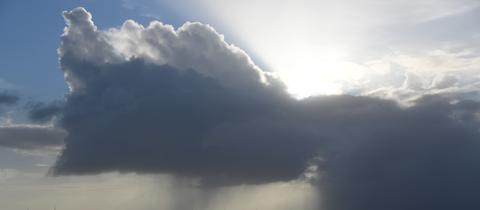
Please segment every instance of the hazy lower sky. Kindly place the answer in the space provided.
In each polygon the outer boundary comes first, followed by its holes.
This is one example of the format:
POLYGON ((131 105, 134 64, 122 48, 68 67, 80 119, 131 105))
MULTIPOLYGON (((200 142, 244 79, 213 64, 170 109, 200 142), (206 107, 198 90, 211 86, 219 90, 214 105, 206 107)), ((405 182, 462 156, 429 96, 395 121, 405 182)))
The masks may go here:
POLYGON ((196 0, 191 0, 19 1, 0 1, 0 188, 1 209, 142 210, 239 209, 367 210, 480 209, 480 204, 476 198, 480 189, 480 76, 480 2, 476 0, 426 0, 422 1, 340 0, 335 1, 291 0, 196 0))

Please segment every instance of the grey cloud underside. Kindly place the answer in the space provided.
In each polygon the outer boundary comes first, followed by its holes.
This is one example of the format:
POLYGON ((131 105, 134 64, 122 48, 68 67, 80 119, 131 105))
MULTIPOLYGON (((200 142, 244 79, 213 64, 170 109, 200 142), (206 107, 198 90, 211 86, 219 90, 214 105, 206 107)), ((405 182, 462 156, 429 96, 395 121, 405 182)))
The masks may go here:
POLYGON ((268 181, 272 179, 287 180, 295 178, 304 170, 304 160, 313 155, 313 148, 308 148, 302 140, 295 144, 275 140, 275 138, 297 139, 301 133, 281 129, 295 125, 286 119, 287 115, 282 113, 286 110, 285 103, 281 97, 275 98, 275 92, 267 89, 260 89, 254 94, 226 89, 213 80, 202 76, 192 71, 181 72, 168 66, 150 66, 141 61, 132 61, 118 65, 97 67, 83 65, 79 68, 109 72, 114 71, 116 76, 107 75, 88 85, 85 94, 71 94, 64 108, 61 126, 70 132, 66 140, 67 145, 56 167, 58 173, 94 173, 115 170, 124 171, 173 173, 188 176, 201 176, 208 177, 219 175, 216 179, 241 179, 245 178, 258 182, 268 181), (304 154, 292 153, 292 149, 308 152, 304 154), (279 130, 273 133, 269 130, 279 130))
MULTIPOLYGON (((307 147, 303 140, 294 145, 273 140, 271 130, 284 130, 273 134, 279 138, 302 139, 302 131, 292 132, 282 128, 296 126, 286 119, 289 99, 275 80, 268 84, 261 82, 265 76, 249 63, 248 57, 241 51, 234 51, 222 41, 220 36, 207 27, 196 23, 188 25, 182 30, 173 33, 169 27, 156 24, 146 30, 146 36, 157 35, 161 41, 163 33, 168 33, 171 49, 163 50, 173 54, 157 60, 139 55, 123 58, 113 50, 115 46, 105 40, 108 35, 97 31, 85 10, 78 9, 65 14, 66 21, 70 24, 62 38, 61 55, 61 66, 73 91, 68 95, 59 124, 70 133, 66 139, 66 147, 57 163, 55 170, 58 174, 91 173, 115 170, 124 171, 170 173, 182 176, 201 176, 204 182, 240 183, 245 182, 257 183, 275 180, 290 180, 296 178, 305 169, 304 160, 313 156, 316 149, 307 147), (216 56, 225 57, 220 62, 225 69, 221 73, 216 56), (198 69, 188 68, 198 63, 204 68, 198 69), (301 154, 291 153, 291 149, 306 152, 301 154), (167 59, 164 65, 155 62, 167 59), (271 150, 272 143, 276 145, 276 151, 271 150), (85 45, 85 50, 77 47, 85 45), (268 127, 258 127, 266 123, 268 127), (84 156, 87 151, 91 155, 84 156)), ((135 24, 130 22, 125 30, 135 24)))
POLYGON ((479 180, 480 176, 480 152, 477 115, 479 107, 478 102, 466 101, 453 105, 438 97, 431 96, 422 99, 413 107, 406 110, 390 110, 383 108, 377 108, 363 117, 356 119, 350 115, 340 128, 351 122, 352 126, 343 131, 351 136, 345 141, 337 141, 332 143, 332 147, 323 156, 325 160, 320 166, 323 177, 316 183, 324 194, 322 199, 325 209, 344 210, 348 209, 367 210, 375 210, 388 209, 392 210, 411 209, 475 209, 480 207, 478 200, 475 196, 480 188, 479 180))
POLYGON ((147 173, 161 173, 198 178, 206 185, 253 184, 294 180, 303 176, 308 166, 317 166, 316 179, 309 179, 322 193, 323 208, 329 210, 478 209, 480 205, 474 197, 480 188, 480 153, 478 122, 479 102, 467 100, 452 101, 452 96, 431 95, 420 98, 409 107, 400 107, 396 102, 377 98, 346 96, 313 97, 298 101, 286 94, 281 83, 248 63, 248 56, 226 45, 221 38, 207 27, 196 23, 192 29, 188 25, 180 31, 173 31, 159 24, 145 29, 128 22, 134 28, 106 32, 98 31, 85 10, 76 9, 64 14, 68 24, 59 50, 62 69, 71 88, 60 114, 58 125, 68 132, 65 148, 57 161, 54 171, 56 175, 91 174, 112 171, 147 173), (130 46, 128 52, 140 52, 126 57, 112 39, 122 35, 132 43, 142 43, 130 46), (145 51, 146 41, 164 40, 162 54, 153 50, 145 51), (222 62, 216 61, 219 51, 222 55, 222 62), (197 46, 209 46, 207 51, 197 46), (189 40, 195 40, 191 46, 189 40))
POLYGON ((66 135, 65 131, 61 129, 47 126, 16 124, 18 125, 14 125, 0 126, 0 146, 14 149, 27 150, 57 150, 63 146, 63 140, 66 135))

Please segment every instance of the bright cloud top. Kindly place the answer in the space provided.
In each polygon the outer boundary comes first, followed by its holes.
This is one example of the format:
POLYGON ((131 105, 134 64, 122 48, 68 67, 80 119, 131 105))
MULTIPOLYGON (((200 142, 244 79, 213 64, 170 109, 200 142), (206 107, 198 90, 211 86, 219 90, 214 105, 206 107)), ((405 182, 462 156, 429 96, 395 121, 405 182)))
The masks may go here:
MULTIPOLYGON (((271 79, 254 64, 246 53, 237 47, 226 43, 221 35, 216 32, 212 27, 198 23, 186 23, 176 31, 172 26, 156 21, 151 22, 149 26, 145 28, 141 25, 131 20, 127 21, 118 29, 113 28, 104 32, 98 30, 91 20, 91 16, 87 13, 78 12, 64 13, 68 26, 63 37, 62 47, 59 52, 62 57, 74 56, 98 64, 113 64, 140 58, 157 65, 168 65, 183 70, 193 70, 205 76, 216 79, 225 85, 235 88, 243 88, 262 84, 269 85, 271 79), (225 72, 225 67, 233 69, 225 72), (71 48, 77 48, 74 52, 71 48), (91 41, 95 39, 98 43, 91 41)), ((68 80, 71 89, 81 89, 83 84, 68 80)))
POLYGON ((446 71, 457 71, 459 66, 471 65, 478 72, 480 68, 478 63, 479 57, 478 49, 471 47, 480 44, 478 27, 472 20, 480 18, 480 3, 475 0, 395 1, 369 0, 365 1, 345 0, 334 1, 292 0, 281 1, 267 0, 258 1, 254 0, 237 1, 233 0, 218 1, 210 0, 151 1, 147 0, 137 3, 125 0, 125 4, 132 8, 136 5, 147 15, 155 16, 155 8, 166 6, 189 18, 200 19, 213 23, 230 31, 267 65, 267 69, 278 73, 288 87, 289 92, 299 98, 320 94, 368 94, 373 91, 387 87, 391 89, 402 89, 407 74, 414 74, 431 83, 433 77, 442 77, 446 71), (456 65, 448 64, 441 67, 446 70, 439 71, 438 65, 427 65, 437 62, 442 55, 448 57, 444 63, 455 60, 456 65), (474 53, 469 59, 464 60, 460 54, 474 53), (463 45, 463 51, 458 51, 457 45, 463 45), (403 58, 416 57, 417 62, 403 58), (384 68, 378 68, 378 63, 382 63, 384 68), (147 4, 150 7, 140 7, 147 4))

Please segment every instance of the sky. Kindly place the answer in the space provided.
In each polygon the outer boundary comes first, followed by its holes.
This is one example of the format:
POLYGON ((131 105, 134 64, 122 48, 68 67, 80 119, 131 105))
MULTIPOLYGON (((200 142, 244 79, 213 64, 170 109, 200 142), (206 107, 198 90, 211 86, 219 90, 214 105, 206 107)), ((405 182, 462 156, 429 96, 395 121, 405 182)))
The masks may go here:
POLYGON ((276 209, 330 210, 479 209, 480 205, 476 198, 480 189, 480 100, 479 96, 480 80, 480 2, 473 0, 382 1, 378 0, 296 1, 172 0, 40 1, 30 2, 7 0, 0 2, 0 107, 0 202, 5 209, 114 209, 165 210, 276 209))

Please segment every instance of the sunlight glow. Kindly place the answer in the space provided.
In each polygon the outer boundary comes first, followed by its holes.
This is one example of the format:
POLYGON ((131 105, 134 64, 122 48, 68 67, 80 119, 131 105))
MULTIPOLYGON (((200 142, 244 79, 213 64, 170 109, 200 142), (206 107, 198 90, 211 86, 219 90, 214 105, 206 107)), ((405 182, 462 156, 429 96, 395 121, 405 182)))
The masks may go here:
MULTIPOLYGON (((324 95, 350 93, 366 87, 366 83, 377 73, 374 69, 369 69, 368 63, 372 63, 372 59, 383 59, 378 55, 389 55, 391 43, 404 48, 404 43, 409 41, 399 42, 397 35, 405 32, 401 27, 411 28, 419 24, 423 24, 470 11, 480 6, 477 0, 437 0, 415 1, 392 0, 387 2, 383 0, 366 0, 362 1, 348 0, 325 1, 311 0, 245 0, 241 1, 231 0, 200 0, 196 1, 186 0, 165 0, 171 7, 183 12, 186 17, 190 17, 207 16, 207 19, 199 19, 221 28, 226 28, 229 34, 240 40, 226 40, 241 45, 260 65, 264 70, 276 72, 288 87, 288 91, 298 98, 302 98, 314 95, 324 95), (183 2, 182 7, 178 6, 178 1, 183 2)), ((377 80, 370 85, 385 84, 397 79, 376 75, 377 80)), ((407 35, 403 34, 407 38, 415 35, 407 35)))
POLYGON ((359 72, 355 70, 355 65, 343 60, 345 57, 345 52, 339 49, 332 48, 332 49, 320 47, 316 49, 311 47, 306 46, 298 49, 280 52, 271 58, 274 64, 273 68, 277 71, 281 79, 285 82, 288 87, 288 91, 297 98, 304 98, 313 95, 326 95, 341 94, 343 86, 342 83, 346 80, 354 80, 360 78, 359 72))
MULTIPOLYGON (((232 32, 243 38, 249 48, 261 60, 267 64, 262 66, 265 70, 276 72, 287 86, 289 92, 296 98, 303 98, 314 95, 328 95, 345 93, 345 84, 353 84, 359 79, 364 77, 363 72, 358 70, 359 66, 350 61, 350 51, 361 41, 360 37, 364 31, 359 29, 356 22, 349 20, 353 18, 350 13, 344 13, 338 9, 346 9, 343 3, 324 5, 317 2, 308 0, 296 1, 248 1, 248 3, 234 3, 235 8, 231 8, 230 1, 220 3, 208 9, 220 19, 226 22, 235 23, 232 27, 232 32), (245 15, 256 21, 245 21, 245 15), (261 8, 271 8, 273 12, 266 11, 261 8), (233 12, 239 10, 247 13, 233 12)), ((363 23, 370 21, 370 18, 356 18, 363 23)))

